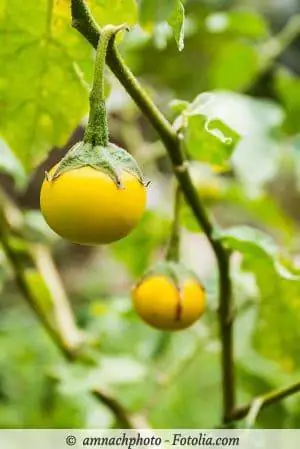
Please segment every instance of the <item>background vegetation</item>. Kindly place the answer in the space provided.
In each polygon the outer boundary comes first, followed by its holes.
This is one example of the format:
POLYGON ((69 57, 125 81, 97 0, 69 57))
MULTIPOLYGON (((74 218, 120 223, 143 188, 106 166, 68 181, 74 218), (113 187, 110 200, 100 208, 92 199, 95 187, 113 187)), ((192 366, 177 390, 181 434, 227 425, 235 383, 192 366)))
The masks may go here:
MULTIPOLYGON (((218 270, 213 252, 187 204, 182 209, 182 261, 198 273, 207 288, 207 314, 189 330, 170 335, 153 330, 139 320, 131 306, 130 289, 146 268, 163 257, 172 219, 171 205, 174 183, 171 166, 163 145, 142 111, 135 104, 111 72, 107 72, 107 92, 111 140, 124 147, 135 156, 150 181, 148 208, 141 224, 129 237, 108 247, 90 248, 73 245, 52 234, 39 213, 39 190, 44 174, 83 134, 88 107, 88 94, 92 76, 94 53, 90 45, 71 25, 70 1, 66 0, 41 0, 34 2, 0 0, 0 195, 1 221, 0 268, 0 427, 119 427, 151 425, 156 428, 208 428, 222 425, 222 378, 218 316, 218 270)), ((230 269, 233 287, 234 349, 236 405, 249 404, 253 399, 274 390, 290 387, 293 393, 299 390, 300 292, 299 268, 300 92, 300 11, 296 1, 188 0, 184 2, 185 18, 183 41, 183 7, 179 1, 135 0, 111 1, 89 0, 88 4, 100 25, 125 22, 135 26, 118 45, 125 61, 153 100, 184 137, 184 146, 193 180, 201 200, 218 230, 218 241, 232 250, 230 269)), ((279 401, 280 393, 276 399, 260 411, 259 402, 236 413, 236 425, 269 428, 298 428, 300 419, 300 402, 296 394, 279 401)))

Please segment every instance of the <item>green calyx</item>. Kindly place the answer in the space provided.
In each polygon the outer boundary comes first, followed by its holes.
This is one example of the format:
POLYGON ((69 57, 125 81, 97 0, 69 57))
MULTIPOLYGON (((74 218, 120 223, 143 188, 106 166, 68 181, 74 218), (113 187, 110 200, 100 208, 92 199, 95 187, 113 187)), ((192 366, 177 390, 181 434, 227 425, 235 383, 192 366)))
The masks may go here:
POLYGON ((134 158, 125 150, 112 143, 108 143, 105 147, 97 145, 95 146, 88 142, 81 141, 73 146, 71 150, 66 155, 59 163, 56 169, 51 175, 48 173, 46 174, 48 181, 52 181, 69 171, 81 168, 86 166, 103 172, 109 176, 114 182, 118 188, 122 188, 121 172, 125 171, 131 174, 137 178, 141 184, 146 185, 143 176, 142 172, 134 158))
POLYGON ((197 276, 193 271, 188 269, 184 266, 176 262, 170 261, 161 261, 148 270, 143 276, 139 283, 143 282, 147 278, 160 275, 170 279, 174 284, 179 291, 186 279, 192 279, 202 285, 202 284, 197 276))

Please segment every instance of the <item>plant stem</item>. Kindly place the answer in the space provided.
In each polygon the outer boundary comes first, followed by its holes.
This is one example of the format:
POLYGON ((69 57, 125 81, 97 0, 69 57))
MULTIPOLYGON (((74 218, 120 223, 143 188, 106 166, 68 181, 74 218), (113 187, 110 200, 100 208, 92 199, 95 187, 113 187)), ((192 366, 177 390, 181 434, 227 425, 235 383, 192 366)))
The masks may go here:
POLYGON ((231 421, 240 420, 246 417, 249 412, 254 401, 260 401, 261 405, 260 406, 260 410, 268 406, 278 402, 285 398, 298 392, 300 392, 300 381, 293 384, 288 387, 283 388, 274 390, 267 393, 256 398, 250 403, 240 407, 236 408, 232 414, 231 421))
POLYGON ((166 256, 166 260, 171 261, 178 262, 180 257, 180 217, 181 197, 181 193, 180 188, 177 183, 175 190, 174 199, 174 208, 172 226, 170 238, 168 245, 166 256))
POLYGON ((116 419, 116 423, 117 427, 121 426, 127 429, 133 429, 137 428, 134 419, 130 416, 128 412, 123 406, 116 398, 97 388, 94 388, 92 392, 94 397, 98 399, 112 411, 116 419))
MULTIPOLYGON (((223 420, 227 422, 235 406, 235 391, 232 324, 232 305, 231 282, 229 270, 229 255, 221 243, 214 238, 214 228, 201 202, 193 183, 188 169, 188 165, 181 147, 179 138, 169 122, 158 109, 148 96, 124 62, 114 43, 108 48, 107 57, 107 63, 113 72, 156 130, 165 146, 173 165, 173 169, 181 189, 199 224, 203 230, 212 246, 217 260, 219 272, 219 315, 222 351, 222 379, 223 401, 223 420)), ((72 10, 73 26, 96 48, 101 34, 98 26, 92 16, 84 0, 72 0, 71 5, 72 10)))

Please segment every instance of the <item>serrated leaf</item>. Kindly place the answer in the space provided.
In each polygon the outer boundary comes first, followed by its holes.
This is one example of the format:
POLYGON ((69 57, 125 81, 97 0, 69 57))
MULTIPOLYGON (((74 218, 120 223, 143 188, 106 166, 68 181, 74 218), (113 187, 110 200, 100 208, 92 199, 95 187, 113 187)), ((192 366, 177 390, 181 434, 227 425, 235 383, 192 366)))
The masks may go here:
POLYGON ((133 25, 137 23, 138 17, 138 8, 136 0, 89 0, 89 2, 93 15, 97 21, 100 25, 113 24, 118 25, 124 23, 129 25, 133 25))
POLYGON ((215 166, 227 168, 229 160, 240 136, 236 133, 220 120, 209 120, 204 116, 190 116, 186 134, 186 143, 189 155, 196 160, 209 163, 215 166))
POLYGON ((184 141, 188 153, 193 159, 211 164, 220 168, 226 168, 233 151, 240 138, 239 133, 232 128, 224 121, 220 119, 217 109, 218 98, 216 94, 210 93, 205 93, 199 95, 188 107, 184 109, 181 115, 175 121, 174 126, 177 131, 183 133, 184 137, 184 141))
POLYGON ((216 164, 222 160, 225 169, 230 157, 236 173, 239 178, 245 185, 259 189, 277 172, 279 161, 280 150, 278 141, 275 137, 276 131, 280 129, 284 116, 282 109, 276 104, 267 100, 257 100, 245 95, 222 91, 201 94, 191 103, 175 121, 174 126, 177 131, 183 130, 186 136, 188 153, 192 149, 191 155, 198 160, 216 164), (205 134, 203 128, 203 123, 207 124, 205 134), (194 122, 193 116, 201 117, 201 122, 198 117, 194 122), (212 126, 219 120, 217 127, 212 126), (213 135, 209 136, 211 129, 213 130, 213 135), (206 123, 204 117, 208 118, 206 123))
POLYGON ((0 80, 0 102, 1 106, 0 133, 12 150, 28 170, 38 163, 52 146, 63 146, 88 109, 88 94, 82 71, 90 76, 92 69, 92 56, 87 44, 70 26, 69 2, 65 0, 43 0, 34 3, 17 0, 2 0, 3 9, 0 17, 1 37, 0 60, 1 69, 0 80))

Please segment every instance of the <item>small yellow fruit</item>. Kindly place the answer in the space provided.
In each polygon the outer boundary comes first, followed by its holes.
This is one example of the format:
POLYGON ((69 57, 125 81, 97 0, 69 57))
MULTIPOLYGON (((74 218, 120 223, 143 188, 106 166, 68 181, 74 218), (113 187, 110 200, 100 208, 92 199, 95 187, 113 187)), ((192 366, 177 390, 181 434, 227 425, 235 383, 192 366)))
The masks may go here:
POLYGON ((74 243, 88 245, 107 244, 125 237, 136 226, 143 214, 146 203, 146 188, 134 175, 122 170, 120 175, 121 187, 117 186, 115 182, 104 172, 87 166, 83 166, 66 172, 51 180, 51 175, 55 172, 56 166, 49 173, 50 179, 45 179, 42 186, 40 200, 42 212, 49 226, 58 234, 74 243))
POLYGON ((201 284, 193 277, 186 277, 182 282, 181 286, 177 287, 175 282, 168 276, 154 273, 141 281, 134 289, 132 294, 134 307, 136 311, 143 320, 150 325, 161 330, 178 330, 187 328, 191 325, 203 314, 205 306, 205 291, 201 284))

